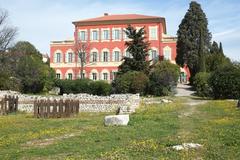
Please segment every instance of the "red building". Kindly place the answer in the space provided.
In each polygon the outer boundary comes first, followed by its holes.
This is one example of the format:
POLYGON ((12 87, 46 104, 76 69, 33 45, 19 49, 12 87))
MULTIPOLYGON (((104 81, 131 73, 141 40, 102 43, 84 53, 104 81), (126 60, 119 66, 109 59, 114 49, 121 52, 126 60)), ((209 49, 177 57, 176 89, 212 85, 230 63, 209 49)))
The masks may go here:
MULTIPOLYGON (((126 56, 130 56, 126 49, 125 43, 128 39, 123 31, 126 27, 130 24, 138 29, 145 26, 146 35, 147 39, 150 43, 150 49, 148 59, 150 60, 155 59, 159 59, 159 56, 170 61, 175 64, 176 52, 176 38, 167 35, 167 32, 165 18, 159 17, 134 14, 114 15, 109 15, 105 13, 104 16, 83 20, 73 22, 75 27, 74 38, 73 40, 57 41, 52 41, 50 45, 50 66, 56 70, 57 78, 64 79, 75 79, 80 77, 80 60, 74 52, 76 51, 76 42, 83 43, 88 45, 86 52, 86 62, 84 66, 84 72, 83 76, 95 80, 105 80, 109 81, 113 80, 120 64, 122 63, 122 57, 126 56)), ((186 75, 185 69, 181 69, 182 73, 186 75)))

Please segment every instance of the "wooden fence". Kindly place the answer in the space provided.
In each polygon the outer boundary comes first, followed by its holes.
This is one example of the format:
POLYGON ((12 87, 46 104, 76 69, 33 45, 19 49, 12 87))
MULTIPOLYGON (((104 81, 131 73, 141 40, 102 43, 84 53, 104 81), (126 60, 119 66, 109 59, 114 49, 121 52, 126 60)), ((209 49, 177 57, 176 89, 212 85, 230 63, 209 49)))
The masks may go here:
POLYGON ((12 112, 16 112, 18 109, 18 96, 14 96, 6 95, 0 100, 0 115, 5 115, 12 112))
POLYGON ((34 116, 38 118, 56 118, 69 117, 71 116, 79 113, 79 101, 77 100, 68 100, 70 99, 62 100, 48 100, 50 99, 44 100, 39 100, 35 99, 34 104, 34 116))

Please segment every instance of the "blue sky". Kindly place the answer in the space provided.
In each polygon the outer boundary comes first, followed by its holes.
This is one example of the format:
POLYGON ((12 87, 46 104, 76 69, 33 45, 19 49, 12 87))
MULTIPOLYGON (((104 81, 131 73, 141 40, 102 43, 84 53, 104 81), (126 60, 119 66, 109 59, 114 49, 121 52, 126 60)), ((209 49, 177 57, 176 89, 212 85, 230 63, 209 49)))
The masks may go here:
MULTIPOLYGON (((36 46, 37 49, 44 53, 49 53, 49 43, 53 40, 62 40, 72 38, 74 27, 71 22, 77 20, 101 16, 106 12, 110 14, 121 14, 132 13, 166 17, 167 29, 168 34, 175 36, 179 25, 189 6, 189 0, 108 0, 32 0, 0 0, 0 8, 3 8, 9 11, 11 24, 18 27, 18 35, 16 40, 24 40, 29 41, 36 46)), ((223 43, 223 47, 225 54, 233 60, 240 60, 240 0, 196 0, 201 4, 203 9, 207 16, 209 23, 209 29, 213 36, 213 40, 223 43)))

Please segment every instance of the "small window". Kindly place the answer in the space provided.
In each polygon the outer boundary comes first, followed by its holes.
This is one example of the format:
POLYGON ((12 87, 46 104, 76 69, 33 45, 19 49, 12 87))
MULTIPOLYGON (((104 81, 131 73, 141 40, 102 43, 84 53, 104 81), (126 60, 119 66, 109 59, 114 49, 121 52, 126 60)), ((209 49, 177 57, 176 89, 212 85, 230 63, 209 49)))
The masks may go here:
POLYGON ((93 30, 92 33, 92 40, 98 40, 98 31, 97 30, 93 30))
POLYGON ((164 48, 164 59, 167 60, 171 60, 171 48, 167 46, 167 47, 164 48))
POLYGON ((149 30, 150 28, 149 35, 150 40, 157 40, 157 27, 150 27, 149 30))
POLYGON ((120 29, 114 29, 113 32, 113 39, 116 40, 120 40, 121 39, 120 36, 120 29))
POLYGON ((73 53, 68 53, 68 62, 71 63, 73 62, 73 53))
POLYGON ((108 73, 103 73, 103 80, 108 80, 108 73))
POLYGON ((103 52, 103 62, 108 62, 108 52, 103 52))
POLYGON ((92 62, 97 62, 97 52, 92 52, 92 60, 91 58, 92 62))
POLYGON ((57 73, 56 76, 57 79, 61 79, 61 74, 59 73, 57 73))
POLYGON ((102 39, 105 40, 109 40, 110 39, 109 36, 109 30, 103 30, 103 34, 102 39))
POLYGON ((97 80, 97 73, 92 73, 92 80, 97 80))
POLYGON ((68 79, 71 80, 72 80, 72 73, 68 73, 68 79))
POLYGON ((113 60, 116 62, 120 61, 120 52, 118 51, 114 51, 114 55, 113 60))
POLYGON ((79 35, 79 39, 82 41, 86 41, 87 39, 86 31, 80 31, 79 35))
MULTIPOLYGON (((85 78, 85 73, 82 73, 82 78, 85 78)), ((79 78, 81 78, 81 72, 79 75, 79 78)))
POLYGON ((158 57, 157 52, 156 50, 151 50, 151 54, 150 57, 151 55, 150 60, 157 60, 158 57))
POLYGON ((56 62, 59 63, 61 62, 61 53, 56 53, 56 62))

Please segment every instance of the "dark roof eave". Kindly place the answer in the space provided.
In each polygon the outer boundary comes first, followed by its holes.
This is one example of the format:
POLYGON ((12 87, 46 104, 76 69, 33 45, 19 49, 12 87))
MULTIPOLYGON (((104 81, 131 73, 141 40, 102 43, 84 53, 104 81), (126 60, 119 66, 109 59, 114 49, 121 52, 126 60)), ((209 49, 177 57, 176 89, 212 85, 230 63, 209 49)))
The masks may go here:
POLYGON ((71 23, 75 25, 76 26, 83 26, 96 25, 100 25, 117 24, 121 24, 126 23, 124 24, 139 23, 147 23, 162 22, 163 24, 163 29, 165 34, 167 33, 166 30, 166 25, 165 18, 161 18, 163 17, 159 18, 155 18, 141 19, 135 19, 119 20, 108 20, 92 21, 75 21, 71 23))

